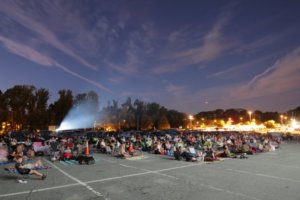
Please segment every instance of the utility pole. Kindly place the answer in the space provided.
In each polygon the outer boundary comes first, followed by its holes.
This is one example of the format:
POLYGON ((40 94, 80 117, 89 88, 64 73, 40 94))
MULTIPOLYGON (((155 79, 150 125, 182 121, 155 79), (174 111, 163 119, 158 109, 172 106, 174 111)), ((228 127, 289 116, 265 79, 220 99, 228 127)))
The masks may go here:
POLYGON ((137 114, 137 132, 139 129, 139 116, 137 114))

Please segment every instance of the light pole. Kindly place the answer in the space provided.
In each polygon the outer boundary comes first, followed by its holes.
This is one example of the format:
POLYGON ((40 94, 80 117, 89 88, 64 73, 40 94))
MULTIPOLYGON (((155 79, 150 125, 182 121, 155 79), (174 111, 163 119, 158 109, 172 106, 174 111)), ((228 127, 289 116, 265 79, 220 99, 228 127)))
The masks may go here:
POLYGON ((284 116, 284 122, 285 124, 288 118, 287 116, 284 116))
POLYGON ((126 127, 125 128, 126 122, 126 121, 127 120, 123 119, 123 131, 126 127))
POLYGON ((250 123, 251 123, 252 120, 251 119, 252 111, 248 111, 250 123))
POLYGON ((193 129, 193 125, 192 120, 195 118, 191 115, 189 115, 189 119, 191 124, 191 129, 193 129))
POLYGON ((282 126, 283 124, 283 117, 285 116, 281 115, 280 114, 281 124, 282 126))

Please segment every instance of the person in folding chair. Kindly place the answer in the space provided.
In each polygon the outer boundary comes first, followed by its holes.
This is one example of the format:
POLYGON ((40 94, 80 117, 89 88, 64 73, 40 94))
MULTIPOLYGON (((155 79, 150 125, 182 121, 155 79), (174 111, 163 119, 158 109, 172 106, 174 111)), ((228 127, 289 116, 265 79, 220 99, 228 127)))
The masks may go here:
MULTIPOLYGON (((41 180, 44 180, 46 177, 46 175, 38 172, 39 171, 27 168, 26 167, 23 162, 23 157, 21 156, 17 156, 15 160, 16 161, 15 168, 17 172, 18 173, 23 176, 26 175, 34 175, 41 178, 41 180)), ((23 180, 22 180, 18 182, 20 182, 21 183, 25 181, 23 180)))

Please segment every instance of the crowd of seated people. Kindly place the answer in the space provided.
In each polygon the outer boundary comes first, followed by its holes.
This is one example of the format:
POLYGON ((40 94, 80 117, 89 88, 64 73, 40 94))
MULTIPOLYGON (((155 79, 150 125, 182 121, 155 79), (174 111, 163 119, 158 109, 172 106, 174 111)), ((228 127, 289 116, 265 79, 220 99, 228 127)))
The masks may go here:
POLYGON ((125 159, 141 155, 145 152, 173 157, 175 160, 196 161, 202 161, 211 162, 221 160, 225 158, 246 158, 250 155, 266 152, 274 151, 279 147, 283 140, 290 141, 299 141, 299 136, 293 137, 284 135, 282 136, 276 136, 251 132, 246 133, 234 132, 180 132, 174 135, 165 134, 161 135, 157 135, 149 132, 133 132, 124 136, 122 133, 107 134, 103 137, 89 139, 84 136, 78 137, 58 135, 46 141, 41 138, 38 133, 31 133, 25 140, 20 141, 9 134, 4 134, 0 135, 0 162, 16 162, 10 167, 14 167, 19 173, 33 175, 45 179, 46 175, 36 171, 45 168, 41 160, 34 157, 43 155, 50 156, 52 161, 61 160, 61 161, 76 160, 80 155, 85 153, 85 149, 89 144, 89 149, 94 149, 96 152, 109 154, 116 157, 125 159))
POLYGON ((53 137, 47 141, 41 138, 38 133, 29 134, 24 140, 20 141, 13 137, 9 134, 4 134, 0 136, 0 162, 9 162, 16 161, 16 157, 22 157, 23 161, 31 160, 38 156, 50 156, 56 160, 63 160, 76 158, 80 154, 82 153, 83 146, 82 141, 80 142, 79 138, 75 140, 74 138, 60 137, 53 137))
POLYGON ((247 155, 251 155, 263 152, 273 151, 278 148, 282 141, 282 137, 278 136, 265 135, 252 132, 247 133, 231 132, 208 132, 202 133, 181 133, 172 136, 167 134, 163 136, 158 136, 151 134, 147 134, 133 133, 128 137, 121 136, 120 134, 116 134, 99 139, 96 145, 98 152, 111 154, 117 157, 127 158, 135 155, 133 152, 141 150, 156 154, 173 156, 176 160, 197 161, 201 160, 206 161, 222 160, 222 158, 247 158, 247 155))
MULTIPOLYGON (((139 133, 133 132, 125 136, 121 133, 107 134, 105 137, 97 138, 95 143, 95 137, 89 144, 94 147, 97 152, 109 154, 121 158, 127 158, 140 155, 142 151, 158 154, 172 156, 177 160, 196 161, 210 161, 210 162, 224 158, 248 158, 246 156, 263 152, 273 151, 278 148, 284 137, 261 134, 253 132, 244 133, 234 132, 180 132, 175 135, 158 135, 147 132, 139 133)), ((25 141, 21 143, 8 134, 0 136, 0 148, 6 148, 7 156, 5 157, 9 160, 13 160, 18 156, 22 156, 24 160, 30 159, 37 155, 50 155, 53 161, 58 160, 65 160, 76 159, 80 154, 84 153, 84 148, 86 148, 85 138, 59 135, 59 137, 54 137, 44 142, 38 134, 34 133, 28 136, 25 141)), ((0 152, 3 156, 6 152, 0 149, 0 152)))

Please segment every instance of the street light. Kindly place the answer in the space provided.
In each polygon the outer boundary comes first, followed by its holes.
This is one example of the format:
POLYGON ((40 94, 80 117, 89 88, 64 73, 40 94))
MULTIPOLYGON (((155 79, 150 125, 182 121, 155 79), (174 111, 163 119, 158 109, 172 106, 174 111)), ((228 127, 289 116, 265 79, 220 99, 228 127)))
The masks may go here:
POLYGON ((280 116, 281 122, 281 126, 283 123, 283 117, 285 116, 281 115, 280 116))
POLYGON ((243 117, 238 118, 240 119, 240 123, 244 122, 243 121, 243 117))
POLYGON ((195 118, 191 115, 189 115, 189 119, 191 123, 191 128, 193 128, 193 125, 192 120, 195 118))
POLYGON ((127 120, 123 119, 123 129, 125 129, 126 121, 127 120))
POLYGON ((251 124, 251 119, 252 111, 248 111, 250 122, 251 124))

